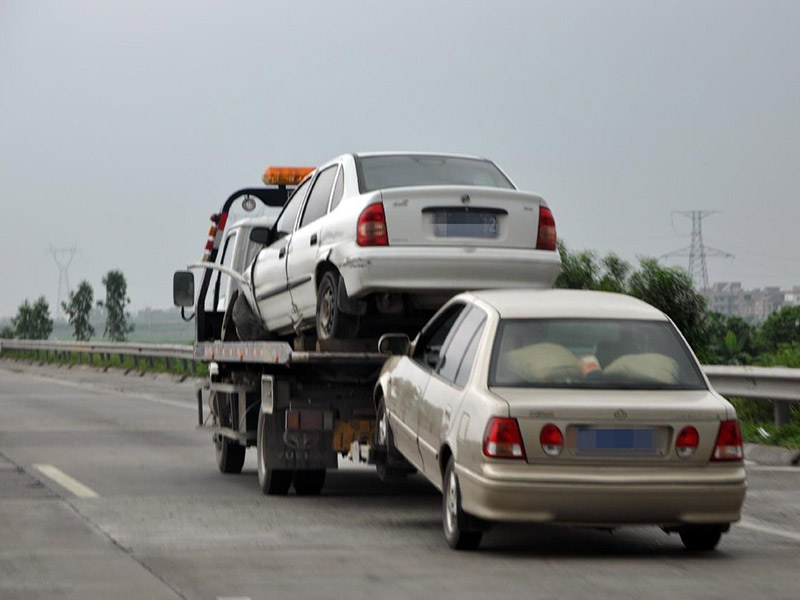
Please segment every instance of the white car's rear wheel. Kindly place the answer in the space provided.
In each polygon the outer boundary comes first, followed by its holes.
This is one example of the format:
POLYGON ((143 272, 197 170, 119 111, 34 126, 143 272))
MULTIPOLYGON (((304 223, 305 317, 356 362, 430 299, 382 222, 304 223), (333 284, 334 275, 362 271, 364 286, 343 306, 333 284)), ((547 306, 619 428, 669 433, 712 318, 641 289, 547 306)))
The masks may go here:
POLYGON ((357 337, 359 321, 358 316, 346 314, 339 308, 337 300, 339 291, 340 275, 334 271, 327 271, 323 276, 320 282, 317 295, 316 327, 318 340, 343 339, 357 337))

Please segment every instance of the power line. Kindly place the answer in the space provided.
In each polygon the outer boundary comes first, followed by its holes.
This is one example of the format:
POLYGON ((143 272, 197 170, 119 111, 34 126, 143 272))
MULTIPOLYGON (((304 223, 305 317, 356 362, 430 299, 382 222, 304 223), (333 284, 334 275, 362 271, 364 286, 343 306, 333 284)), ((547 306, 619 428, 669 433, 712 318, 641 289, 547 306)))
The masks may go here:
POLYGON ((66 318, 66 316, 61 306, 62 299, 68 299, 70 290, 69 279, 69 268, 77 251, 77 244, 74 244, 70 247, 63 247, 61 248, 55 247, 51 244, 48 251, 52 256, 59 270, 58 285, 58 290, 55 314, 66 318))
POLYGON ((708 294, 709 284, 707 261, 707 257, 713 257, 734 258, 733 254, 707 246, 703 243, 702 228, 703 219, 719 211, 701 210, 693 210, 689 211, 672 211, 673 227, 675 214, 692 219, 691 245, 664 254, 660 258, 689 256, 689 262, 688 271, 695 285, 700 285, 704 294, 708 294))

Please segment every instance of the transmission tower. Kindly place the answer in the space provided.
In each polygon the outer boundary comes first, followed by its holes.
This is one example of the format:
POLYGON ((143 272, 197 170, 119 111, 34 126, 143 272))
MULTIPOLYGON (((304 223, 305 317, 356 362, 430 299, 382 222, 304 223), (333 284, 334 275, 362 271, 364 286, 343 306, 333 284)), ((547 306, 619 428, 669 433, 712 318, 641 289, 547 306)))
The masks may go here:
POLYGON ((66 316, 61 306, 62 299, 67 300, 69 296, 70 289, 69 280, 69 268, 77 251, 77 244, 74 244, 70 247, 57 248, 50 244, 48 251, 52 256, 59 270, 58 287, 58 293, 55 314, 66 318, 66 316))
POLYGON ((695 285, 700 287, 704 294, 708 294, 709 282, 706 258, 711 257, 734 258, 733 254, 706 246, 703 241, 702 230, 702 223, 703 219, 719 211, 705 210, 693 210, 689 211, 672 211, 673 220, 676 214, 691 219, 692 223, 691 244, 687 247, 672 251, 661 256, 661 258, 689 256, 689 264, 688 271, 695 285))

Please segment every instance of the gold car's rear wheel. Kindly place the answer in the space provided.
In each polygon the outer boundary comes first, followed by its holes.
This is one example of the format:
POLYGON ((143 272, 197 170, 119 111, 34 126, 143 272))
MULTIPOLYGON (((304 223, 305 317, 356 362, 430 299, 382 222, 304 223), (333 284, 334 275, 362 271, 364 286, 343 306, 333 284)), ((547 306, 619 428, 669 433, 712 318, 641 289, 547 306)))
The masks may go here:
POLYGON ((473 522, 474 518, 466 514, 461 507, 461 496, 453 458, 451 457, 446 468, 443 489, 443 525, 445 537, 451 548, 461 550, 472 550, 477 548, 480 544, 484 532, 474 527, 473 522))

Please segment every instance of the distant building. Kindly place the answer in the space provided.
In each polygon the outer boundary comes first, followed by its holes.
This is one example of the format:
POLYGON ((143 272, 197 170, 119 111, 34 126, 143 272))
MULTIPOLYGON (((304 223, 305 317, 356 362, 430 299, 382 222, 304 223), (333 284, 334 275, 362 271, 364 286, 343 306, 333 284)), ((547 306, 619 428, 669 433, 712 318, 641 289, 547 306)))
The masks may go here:
POLYGON ((768 287, 761 289, 745 290, 739 282, 716 282, 706 293, 710 310, 729 316, 737 316, 751 323, 761 322, 767 319, 769 315, 786 305, 800 306, 800 286, 795 286, 790 290, 786 291, 776 287, 768 287))

